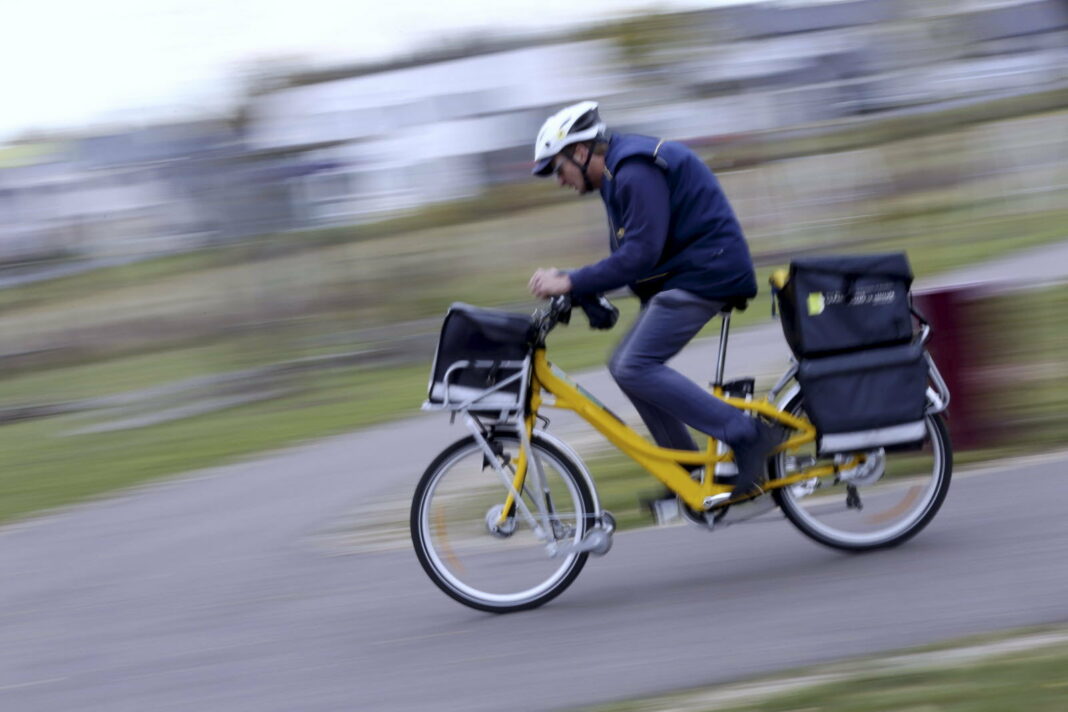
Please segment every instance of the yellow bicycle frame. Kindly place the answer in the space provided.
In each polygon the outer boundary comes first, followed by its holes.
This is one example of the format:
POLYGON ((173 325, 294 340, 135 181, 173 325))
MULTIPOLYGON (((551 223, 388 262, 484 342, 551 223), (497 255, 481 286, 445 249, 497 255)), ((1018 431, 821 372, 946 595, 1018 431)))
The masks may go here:
MULTIPOLYGON (((548 362, 544 347, 534 351, 530 408, 523 425, 530 440, 538 411, 543 406, 572 410, 589 423, 613 444, 677 494, 688 506, 697 511, 706 510, 705 498, 732 490, 732 485, 717 483, 714 477, 705 477, 703 482, 695 481, 683 465, 704 465, 706 473, 713 473, 715 463, 730 461, 734 457, 729 453, 717 454, 717 441, 710 437, 705 451, 676 450, 655 445, 625 424, 562 371, 548 362), (547 400, 542 393, 550 395, 553 400, 547 400)), ((771 452, 795 449, 816 439, 816 428, 806 419, 797 417, 778 408, 767 399, 752 401, 724 396, 721 388, 716 388, 712 393, 731 406, 762 415, 797 432, 771 452)), ((856 466, 860 458, 852 458, 844 463, 809 468, 788 477, 770 481, 765 488, 774 489, 812 478, 830 476, 841 470, 856 466)), ((526 477, 528 458, 525 450, 518 453, 513 491, 521 492, 526 477)), ((513 496, 509 495, 502 513, 502 521, 513 509, 513 496)))
MULTIPOLYGON (((705 451, 679 450, 661 447, 649 441, 627 425, 563 372, 548 361, 545 346, 534 350, 532 359, 531 396, 528 411, 524 419, 525 442, 530 443, 539 409, 544 406, 572 410, 589 423, 613 444, 673 491, 694 511, 705 511, 707 498, 731 491, 733 485, 717 483, 713 474, 696 481, 684 465, 703 465, 706 473, 714 473, 715 464, 733 460, 733 453, 718 453, 718 441, 710 436, 705 451), (543 393, 548 394, 553 400, 545 400, 543 393)), ((748 400, 725 396, 721 387, 716 386, 711 393, 731 406, 760 415, 777 422, 794 432, 788 439, 773 450, 771 454, 792 450, 815 441, 818 431, 808 419, 797 417, 780 409, 768 399, 748 400)), ((767 490, 776 489, 814 478, 828 477, 857 466, 866 460, 865 454, 858 454, 830 465, 807 467, 792 475, 771 480, 763 487, 767 490)), ((517 455, 513 488, 501 513, 501 524, 514 512, 515 494, 521 492, 526 478, 529 459, 525 447, 517 455)), ((786 270, 777 270, 770 279, 773 288, 782 288, 788 276, 786 270)))

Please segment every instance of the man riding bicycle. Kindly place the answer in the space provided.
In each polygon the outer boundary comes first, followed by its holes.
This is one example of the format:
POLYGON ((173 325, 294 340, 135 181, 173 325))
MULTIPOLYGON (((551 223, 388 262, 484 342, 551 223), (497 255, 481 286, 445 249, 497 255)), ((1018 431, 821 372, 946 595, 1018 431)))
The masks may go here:
POLYGON ((780 438, 775 429, 720 400, 666 364, 725 306, 755 296, 757 290, 753 264, 742 230, 713 172, 683 144, 635 134, 610 134, 599 115, 597 102, 587 101, 567 107, 547 119, 536 136, 534 176, 555 175, 559 184, 584 194, 597 189, 605 205, 610 229, 611 254, 599 262, 568 272, 553 268, 536 270, 529 282, 530 291, 539 298, 571 293, 579 301, 626 285, 641 299, 641 312, 608 361, 610 373, 637 410, 658 445, 681 450, 697 450, 687 424, 731 446, 739 471, 731 501, 759 493, 768 454, 780 438))

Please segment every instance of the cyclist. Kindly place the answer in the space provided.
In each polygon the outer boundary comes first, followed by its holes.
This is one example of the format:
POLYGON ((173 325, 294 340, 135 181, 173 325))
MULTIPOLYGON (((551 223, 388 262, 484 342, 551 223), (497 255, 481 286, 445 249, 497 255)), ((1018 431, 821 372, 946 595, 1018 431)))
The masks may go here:
POLYGON ((660 447, 697 450, 686 424, 726 443, 734 452, 739 472, 730 500, 756 495, 764 481, 766 457, 781 436, 777 430, 721 401, 689 379, 665 365, 727 304, 753 297, 757 291, 752 259, 740 226, 725 195, 711 170, 685 145, 636 134, 609 133, 593 100, 570 105, 547 119, 536 136, 534 176, 555 175, 560 186, 572 188, 582 195, 597 189, 604 203, 609 221, 611 254, 601 261, 576 270, 538 269, 529 280, 530 292, 541 298, 570 293, 578 300, 627 285, 641 299, 641 312, 608 361, 611 375, 635 407, 660 447))

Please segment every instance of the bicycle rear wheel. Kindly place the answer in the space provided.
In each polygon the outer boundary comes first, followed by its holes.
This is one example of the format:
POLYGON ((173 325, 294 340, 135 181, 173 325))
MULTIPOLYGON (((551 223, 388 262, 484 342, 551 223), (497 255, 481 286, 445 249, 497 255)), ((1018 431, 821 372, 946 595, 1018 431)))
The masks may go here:
MULTIPOLYGON (((945 424, 939 415, 926 415, 927 438, 921 449, 887 453, 882 447, 865 453, 865 464, 834 476, 808 479, 773 491, 776 500, 786 516, 798 529, 811 538, 830 547, 854 551, 863 551, 895 546, 913 537, 931 521, 943 503, 950 484, 952 467, 952 450, 945 424)), ((818 458, 814 444, 809 444, 807 452, 780 452, 773 458, 772 477, 778 480, 796 474, 803 460, 816 460, 820 465, 833 463, 833 458, 818 458)), ((800 396, 796 396, 785 409, 798 416, 804 416, 804 405, 800 396)))
MULTIPOLYGON (((567 588, 585 565, 587 553, 563 553, 552 559, 547 549, 548 541, 539 538, 520 508, 514 508, 501 526, 500 518, 509 490, 474 437, 470 436, 453 444, 439 455, 427 469, 416 489, 410 520, 413 543, 421 565, 437 586, 457 601, 480 610, 503 613, 533 608, 544 604, 567 588)), ((545 534, 562 547, 580 542, 593 521, 594 502, 579 464, 547 440, 535 435, 531 446, 544 474, 545 488, 537 488, 535 475, 529 471, 521 498, 545 534)), ((495 434, 489 439, 511 480, 519 450, 519 437, 513 432, 495 434)))

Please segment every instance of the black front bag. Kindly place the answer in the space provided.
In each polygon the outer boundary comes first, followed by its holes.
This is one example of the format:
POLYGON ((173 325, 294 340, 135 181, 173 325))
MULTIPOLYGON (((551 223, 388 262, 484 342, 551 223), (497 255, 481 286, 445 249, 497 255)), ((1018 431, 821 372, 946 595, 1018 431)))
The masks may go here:
POLYGON ((829 256, 798 259, 791 263, 789 280, 778 295, 785 337, 797 358, 818 357, 873 347, 907 343, 912 337, 909 291, 913 278, 906 256, 902 253, 856 256, 829 256))
POLYGON ((444 321, 433 365, 428 400, 434 404, 457 404, 477 398, 471 405, 472 410, 494 410, 517 407, 520 399, 523 384, 519 378, 490 393, 488 391, 523 370, 515 362, 521 362, 531 354, 534 335, 533 323, 529 316, 488 309, 458 303, 451 306, 444 321), (468 362, 465 366, 454 367, 458 362, 468 362))
POLYGON ((807 413, 818 430, 820 452, 844 452, 920 443, 926 436, 925 414, 928 367, 923 344, 913 340, 913 316, 909 291, 913 276, 904 253, 863 256, 832 256, 799 259, 791 264, 790 277, 778 295, 784 334, 799 362, 798 377, 807 413))

